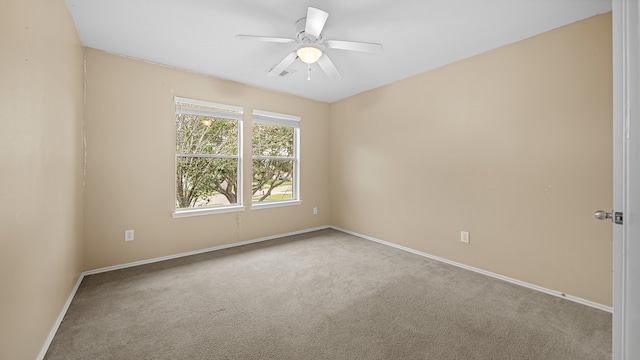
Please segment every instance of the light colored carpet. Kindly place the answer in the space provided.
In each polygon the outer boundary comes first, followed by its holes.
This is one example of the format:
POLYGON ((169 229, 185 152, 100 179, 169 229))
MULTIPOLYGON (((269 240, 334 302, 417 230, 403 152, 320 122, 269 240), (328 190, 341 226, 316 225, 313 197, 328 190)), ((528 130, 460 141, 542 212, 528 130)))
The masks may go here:
POLYGON ((196 359, 491 359, 611 359, 611 314, 332 230, 321 231, 85 277, 44 359, 196 359))

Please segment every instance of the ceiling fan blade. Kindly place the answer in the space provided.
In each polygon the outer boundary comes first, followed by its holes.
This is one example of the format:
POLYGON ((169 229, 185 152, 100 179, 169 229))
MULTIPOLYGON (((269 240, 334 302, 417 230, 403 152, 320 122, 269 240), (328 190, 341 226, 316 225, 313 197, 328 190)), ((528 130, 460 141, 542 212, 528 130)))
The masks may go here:
POLYGON ((296 41, 293 39, 284 38, 276 37, 261 36, 245 35, 236 35, 236 38, 241 39, 247 39, 251 40, 267 42, 284 43, 292 43, 296 41))
POLYGON ((278 76, 290 65, 296 60, 297 56, 296 52, 295 51, 291 53, 286 57, 268 73, 269 76, 274 77, 278 76))
POLYGON ((323 29, 327 19, 329 15, 328 13, 313 7, 309 7, 306 19, 305 33, 317 38, 321 35, 323 29))
POLYGON ((323 70, 330 80, 336 81, 342 79, 342 76, 338 70, 333 63, 326 54, 323 54, 317 62, 321 69, 323 70))
POLYGON ((334 49, 355 51, 364 52, 370 53, 381 54, 383 49, 381 44, 375 43, 357 42, 338 40, 327 40, 322 43, 327 47, 334 49))

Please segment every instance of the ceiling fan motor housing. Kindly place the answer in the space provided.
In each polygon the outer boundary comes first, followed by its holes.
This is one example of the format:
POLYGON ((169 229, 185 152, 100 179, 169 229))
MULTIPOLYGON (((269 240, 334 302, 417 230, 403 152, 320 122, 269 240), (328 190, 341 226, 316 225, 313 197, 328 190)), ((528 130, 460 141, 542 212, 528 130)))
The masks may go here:
POLYGON ((305 30, 306 28, 306 17, 300 18, 302 19, 297 20, 295 24, 296 28, 296 38, 299 43, 304 44, 315 44, 319 42, 323 38, 321 33, 317 38, 311 35, 307 34, 305 30))

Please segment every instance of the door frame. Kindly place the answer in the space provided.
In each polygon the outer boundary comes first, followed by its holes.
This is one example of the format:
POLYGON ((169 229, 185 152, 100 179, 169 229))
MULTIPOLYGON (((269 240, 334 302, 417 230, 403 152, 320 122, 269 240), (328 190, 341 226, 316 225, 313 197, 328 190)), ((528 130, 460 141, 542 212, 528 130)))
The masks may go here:
POLYGON ((613 293, 612 348, 614 360, 623 360, 640 359, 640 282, 636 281, 640 278, 640 223, 635 219, 640 212, 640 70, 640 7, 637 0, 613 0, 612 5, 613 47, 613 205, 614 211, 621 211, 624 215, 622 225, 613 224, 613 293))

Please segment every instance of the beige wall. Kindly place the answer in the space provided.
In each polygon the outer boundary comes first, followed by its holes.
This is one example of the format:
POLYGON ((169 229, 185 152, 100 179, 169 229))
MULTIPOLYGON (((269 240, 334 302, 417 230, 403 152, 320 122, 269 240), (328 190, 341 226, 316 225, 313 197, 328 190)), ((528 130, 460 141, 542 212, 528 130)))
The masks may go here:
MULTIPOLYGON (((328 173, 328 104, 263 90, 241 84, 110 54, 92 49, 86 49, 86 108, 85 119, 87 150, 86 188, 84 199, 85 269, 92 269, 306 229, 329 224, 328 173), (301 205, 257 210, 174 219, 171 215, 175 205, 175 113, 174 96, 185 97, 245 107, 245 154, 250 154, 250 115, 253 108, 301 116, 301 205), (124 243, 125 229, 135 229, 135 241, 124 243), (312 215, 312 207, 319 207, 319 215, 312 215)), ((250 193, 250 178, 245 178, 245 193, 250 193)), ((244 170, 250 175, 251 163, 245 160, 244 170)))
POLYGON ((82 269, 82 101, 83 51, 64 0, 3 0, 0 4, 0 183, 0 295, 0 359, 33 359, 37 356, 62 309, 82 269))
MULTIPOLYGON (((0 346, 3 358, 30 359, 38 354, 81 270, 87 270, 331 224, 606 305, 611 305, 611 224, 592 220, 595 208, 611 209, 611 14, 598 16, 329 105, 85 48, 86 72, 86 175, 83 180, 82 115, 83 51, 63 0, 10 0, 0 3, 0 109, 0 189, 0 320, 0 346), (174 207, 174 95, 240 106, 302 116, 302 205, 177 219, 170 217, 174 207), (459 243, 459 230, 471 231, 471 245, 459 243), (136 240, 125 244, 122 232, 135 228, 136 240), (311 215, 314 205, 320 209, 319 215, 311 215)), ((247 135, 251 125, 248 115, 244 124, 247 135)))
POLYGON ((597 222, 592 215, 597 208, 611 209, 611 123, 612 104, 611 69, 611 14, 603 14, 332 104, 330 142, 332 224, 344 228, 462 263, 606 305, 611 305, 612 272, 611 223, 597 222), (459 241, 461 230, 470 231, 471 243, 467 245, 459 241))

